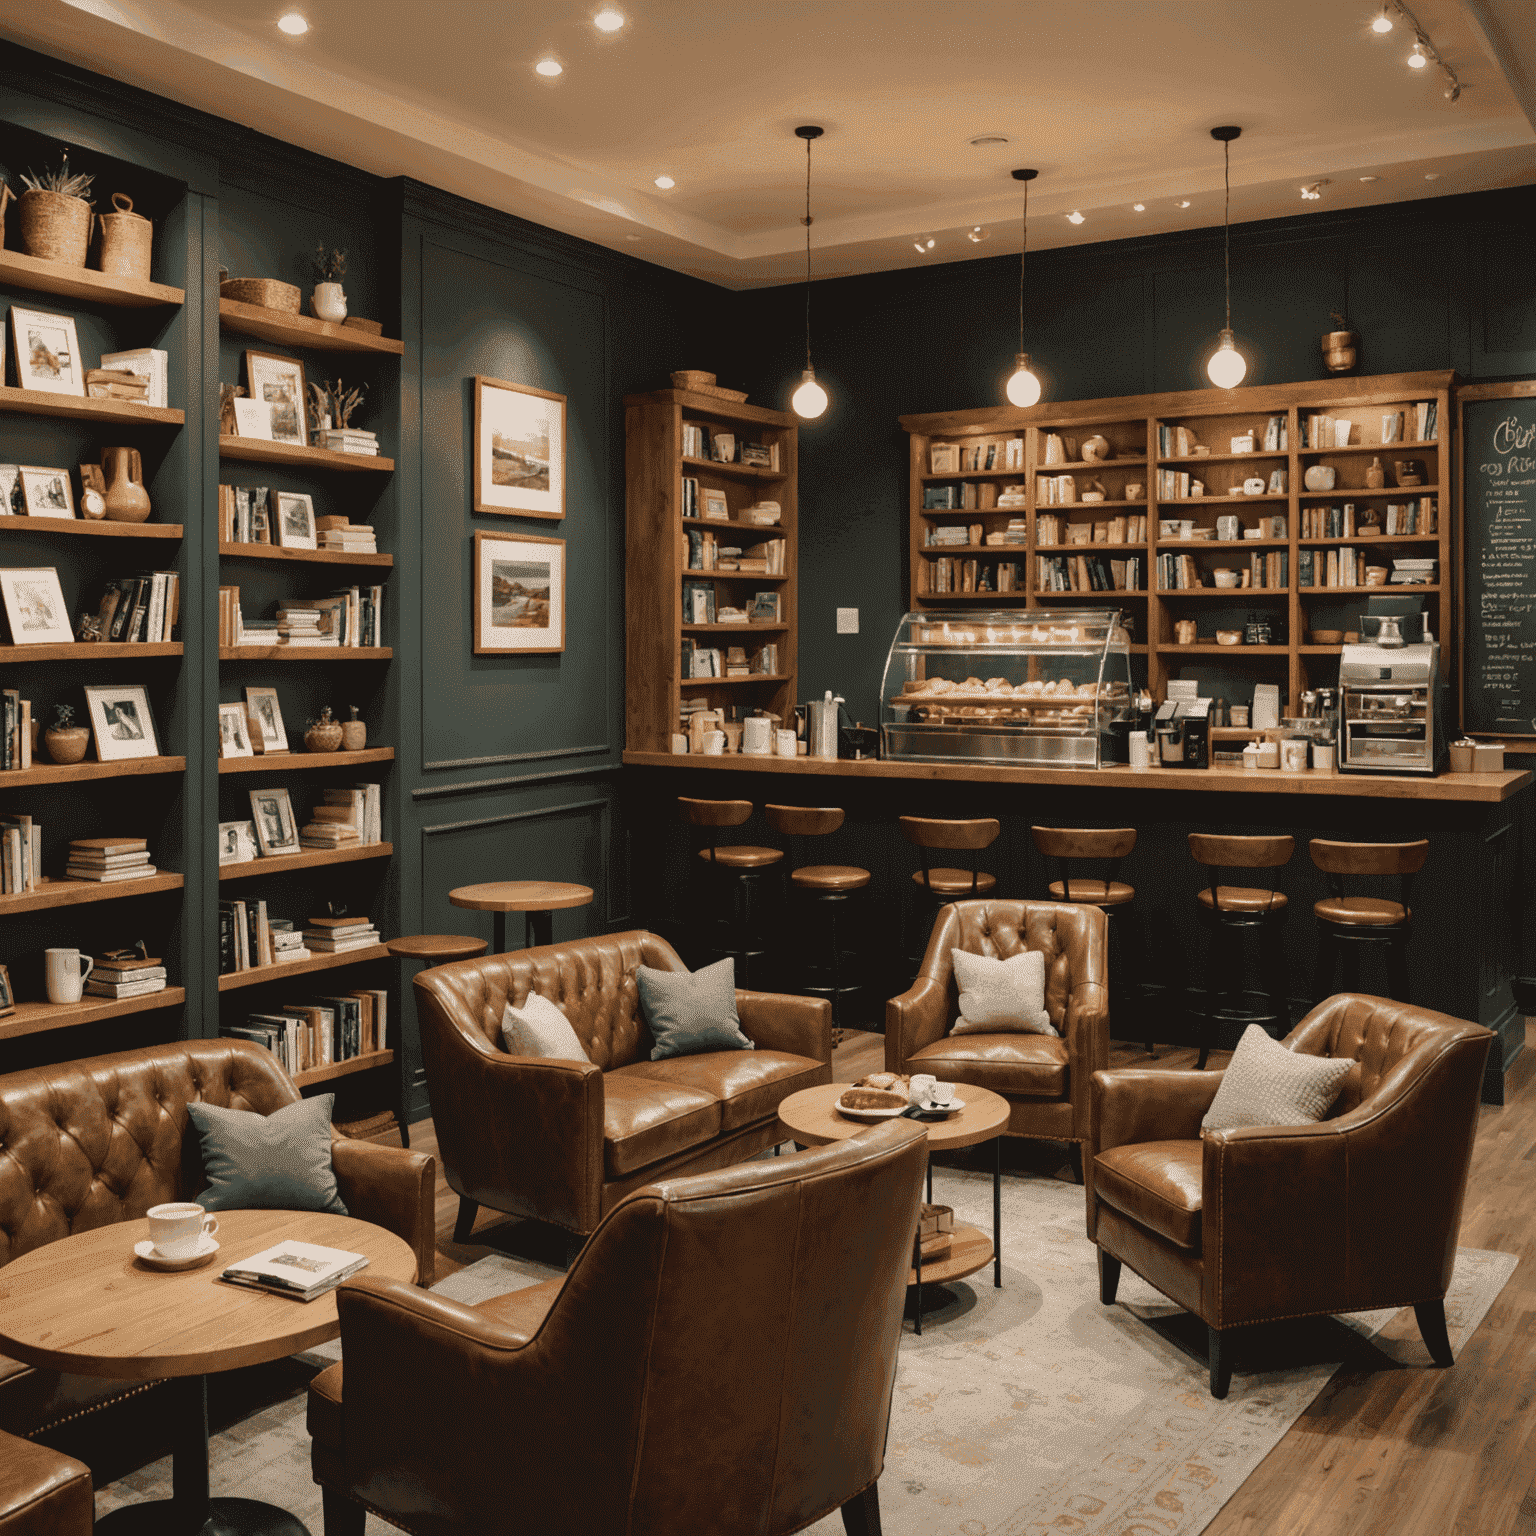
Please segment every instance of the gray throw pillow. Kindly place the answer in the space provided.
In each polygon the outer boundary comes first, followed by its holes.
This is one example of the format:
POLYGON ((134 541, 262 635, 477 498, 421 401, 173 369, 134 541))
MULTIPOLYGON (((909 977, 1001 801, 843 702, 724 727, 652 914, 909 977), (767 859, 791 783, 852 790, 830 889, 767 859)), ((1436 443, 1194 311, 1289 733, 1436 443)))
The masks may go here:
POLYGON ((583 1061, 590 1060, 568 1019, 556 1003, 530 991, 521 1009, 507 1002, 502 1022, 502 1038, 504 1049, 510 1054, 529 1057, 583 1061))
POLYGON ((643 966, 637 967, 637 985, 643 1013, 655 1040, 651 1060, 721 1050, 752 1050, 755 1044, 741 1032, 735 1001, 734 958, 728 957, 694 973, 663 971, 643 966))
POLYGON ((265 1209, 318 1210, 346 1216, 347 1210, 339 1195, 333 1167, 330 1132, 334 1094, 323 1094, 291 1104, 269 1115, 194 1102, 188 1104, 188 1112, 201 1137, 203 1166, 210 1185, 197 1199, 208 1210, 265 1209))
POLYGON ((951 1034, 1019 1032, 1057 1036, 1045 1004, 1045 965, 1043 952, 1026 950, 1004 960, 958 950, 952 951, 951 960, 959 996, 960 1017, 952 1027, 951 1034))
POLYGON ((1355 1063, 1352 1058, 1326 1058, 1292 1051, 1270 1037, 1260 1025, 1250 1024, 1245 1030, 1224 1074, 1209 1110, 1202 1121, 1202 1130, 1309 1124, 1321 1120, 1340 1093, 1345 1078, 1355 1063))

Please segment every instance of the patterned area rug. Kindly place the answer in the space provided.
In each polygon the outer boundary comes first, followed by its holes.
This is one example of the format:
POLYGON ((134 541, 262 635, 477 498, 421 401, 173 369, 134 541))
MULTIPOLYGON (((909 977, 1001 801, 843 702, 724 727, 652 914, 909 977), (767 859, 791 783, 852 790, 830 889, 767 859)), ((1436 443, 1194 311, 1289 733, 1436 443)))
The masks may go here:
MULTIPOLYGON (((1218 1404, 1207 1392, 1204 1327, 1125 1270, 1116 1307, 1100 1306, 1094 1249, 1084 1236, 1082 1188, 1061 1180, 1005 1175, 1003 1187, 1003 1289, 992 1288, 990 1267, 965 1282, 931 1290, 921 1337, 905 1332, 880 1502, 888 1536, 1192 1536, 1203 1529, 1344 1362, 1363 1369, 1432 1369, 1409 1312, 1305 1320, 1255 1331, 1239 1351, 1230 1396, 1218 1404)), ((310 1477, 302 1384, 310 1371, 338 1355, 334 1344, 295 1361, 293 1380, 280 1398, 214 1436, 210 1460, 214 1493, 266 1500, 292 1512, 320 1536, 320 1494, 310 1477)), ((1451 1341, 1457 1351, 1491 1308, 1518 1261, 1507 1254, 1461 1249, 1446 1307, 1451 1341)), ((446 1279, 433 1290, 469 1304, 548 1278, 557 1271, 532 1262, 494 1255, 446 1279)), ((991 1175, 939 1167, 935 1198, 954 1206, 960 1218, 990 1231, 991 1175)), ((168 1458, 98 1491, 98 1516, 131 1501, 170 1495, 168 1458)), ((842 1536, 842 1521, 834 1515, 811 1528, 815 1536, 842 1536)), ((369 1517, 368 1536, 393 1529, 369 1517)))

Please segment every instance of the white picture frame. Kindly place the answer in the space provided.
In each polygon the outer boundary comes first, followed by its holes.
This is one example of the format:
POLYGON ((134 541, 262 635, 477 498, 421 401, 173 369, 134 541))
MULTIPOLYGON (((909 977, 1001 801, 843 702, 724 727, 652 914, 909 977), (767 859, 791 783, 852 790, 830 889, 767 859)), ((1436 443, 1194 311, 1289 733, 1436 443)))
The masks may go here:
POLYGON ((300 852, 299 834, 288 790, 284 788, 270 788, 249 791, 257 845, 263 858, 300 852))
POLYGON ((245 706, 239 703, 222 703, 218 706, 219 758, 240 758, 254 756, 254 751, 245 706))
POLYGON ((18 471, 24 509, 26 516, 73 519, 77 516, 70 472, 66 469, 48 467, 20 466, 18 471))
POLYGON ((248 686, 244 689, 245 705, 253 747, 259 753, 289 752, 290 747, 276 689, 269 686, 248 686))
POLYGON ((275 504, 272 516, 274 543, 284 548, 316 550, 318 546, 313 498, 310 494, 276 490, 271 494, 275 504))
POLYGON ((271 440, 293 446, 309 447, 306 375, 303 362, 295 358, 249 350, 245 353, 248 395, 252 400, 269 404, 271 408, 271 440))
POLYGON ((144 685, 108 685, 87 685, 84 690, 98 757, 102 762, 159 756, 154 720, 144 685))
POLYGON ((565 646, 565 540, 533 535, 509 536, 478 529, 474 536, 473 581, 474 654, 550 654, 562 652, 565 646))
POLYGON ((21 476, 21 466, 13 464, 0 464, 0 516, 9 515, 26 515, 24 492, 21 476))
POLYGON ((237 437, 273 441, 272 406, 268 401, 237 398, 232 402, 237 437))
POLYGON ((65 601, 56 568, 0 568, 0 589, 11 634, 11 642, 16 645, 73 643, 75 639, 68 606, 65 601))
POLYGON ((474 376, 473 508, 475 512, 559 520, 565 517, 566 395, 484 376, 474 376))
POLYGON ((81 360, 75 319, 71 316, 27 309, 13 305, 11 309, 11 326, 20 387, 33 391, 85 397, 85 370, 81 360))
POLYGON ((251 820, 219 823, 218 861, 221 866, 251 861, 258 857, 254 825, 251 820))

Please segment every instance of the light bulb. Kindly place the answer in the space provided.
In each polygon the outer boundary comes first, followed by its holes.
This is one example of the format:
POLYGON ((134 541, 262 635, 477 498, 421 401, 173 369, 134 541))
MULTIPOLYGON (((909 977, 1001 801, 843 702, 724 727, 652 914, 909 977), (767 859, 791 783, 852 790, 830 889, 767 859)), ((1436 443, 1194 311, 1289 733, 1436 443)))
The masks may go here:
POLYGON ((1240 384, 1246 373, 1246 361, 1236 348, 1234 335, 1230 329, 1224 329, 1220 334, 1217 348, 1207 361, 1207 371, 1212 383, 1220 388, 1231 389, 1240 384))
POLYGON ((655 184, 659 189, 668 190, 674 188, 676 184, 674 179, 669 175, 664 174, 655 178, 655 184))
POLYGON ((1139 202, 1133 205, 1133 211, 1141 212, 1145 211, 1146 205, 1139 202))
POLYGON ((814 419, 822 415, 828 404, 828 396, 824 388, 817 382, 813 368, 807 367, 802 374, 802 381, 793 394, 791 403, 794 413, 805 419, 814 419))
POLYGON ((299 36, 305 34, 309 29, 309 25, 306 19, 297 12, 286 14, 280 18, 277 24, 280 30, 291 36, 299 36))
POLYGON ((1380 12, 1372 23, 1372 30, 1380 35, 1390 32, 1394 25, 1387 5, 1383 4, 1380 12))
POLYGON ((1037 404, 1041 397, 1041 382, 1030 368, 1030 360, 1027 354, 1021 353, 1016 356, 1016 367, 1006 384, 1007 399, 1016 406, 1026 407, 1037 404))
POLYGON ((563 71, 563 66, 556 60, 552 58, 545 58, 535 65, 536 72, 542 76, 552 78, 559 76, 563 71))
POLYGON ((612 7, 606 7, 593 18, 594 24, 601 32, 612 33, 621 29, 625 23, 625 18, 622 13, 612 7))
POLYGON ((1175 206, 1181 208, 1187 208, 1191 206, 1191 201, 1187 199, 1175 200, 1175 206))
POLYGON ((1079 211, 1075 210, 1066 216, 1068 221, 1076 225, 1081 225, 1084 221, 1084 215, 1079 211))
POLYGON ((1427 65, 1428 59, 1422 44, 1416 43, 1413 52, 1407 60, 1409 67, 1416 69, 1424 69, 1427 65))

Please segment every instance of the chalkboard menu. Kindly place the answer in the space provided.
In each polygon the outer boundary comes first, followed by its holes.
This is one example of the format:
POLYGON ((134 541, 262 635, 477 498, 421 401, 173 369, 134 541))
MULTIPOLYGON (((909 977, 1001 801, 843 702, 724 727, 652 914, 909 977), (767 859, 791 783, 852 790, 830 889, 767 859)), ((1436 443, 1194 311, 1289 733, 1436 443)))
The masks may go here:
POLYGON ((1536 400, 1535 385, 1515 385, 1462 391, 1462 435, 1465 608, 1464 727, 1470 734, 1536 738, 1536 400), (1512 391, 1500 398, 1470 398, 1498 388, 1512 391))

